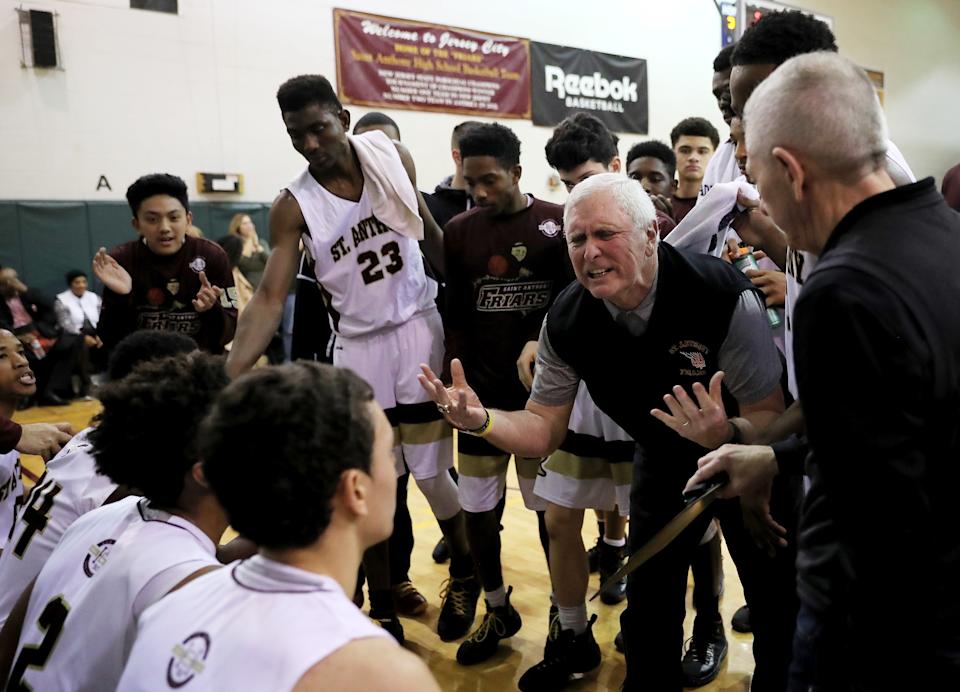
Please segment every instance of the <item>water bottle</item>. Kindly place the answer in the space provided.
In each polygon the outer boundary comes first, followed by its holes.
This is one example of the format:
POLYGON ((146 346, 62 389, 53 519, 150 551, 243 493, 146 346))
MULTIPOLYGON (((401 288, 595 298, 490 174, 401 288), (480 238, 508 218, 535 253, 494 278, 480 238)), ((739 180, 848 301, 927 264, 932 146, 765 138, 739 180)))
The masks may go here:
POLYGON ((38 361, 45 357, 45 351, 38 339, 34 334, 30 343, 31 349, 38 361))
MULTIPOLYGON (((733 265, 739 270, 744 273, 751 269, 760 271, 758 263, 752 251, 747 247, 740 246, 736 257, 733 261, 733 265)), ((772 330, 781 326, 782 321, 776 309, 769 306, 766 311, 772 330)))

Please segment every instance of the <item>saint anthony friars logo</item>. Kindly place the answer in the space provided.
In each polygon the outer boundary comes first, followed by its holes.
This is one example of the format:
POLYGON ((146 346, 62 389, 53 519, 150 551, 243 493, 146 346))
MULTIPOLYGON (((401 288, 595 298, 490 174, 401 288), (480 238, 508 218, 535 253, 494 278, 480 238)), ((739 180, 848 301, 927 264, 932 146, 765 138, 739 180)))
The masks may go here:
POLYGON ((681 356, 686 360, 690 367, 682 367, 678 368, 679 374, 687 376, 698 377, 705 375, 707 364, 706 356, 709 352, 709 348, 699 342, 691 340, 683 340, 670 347, 668 352, 672 355, 677 354, 681 356))
POLYGON ((167 670, 167 683, 169 687, 174 689, 182 687, 193 679, 197 675, 201 674, 205 668, 205 661, 209 653, 211 642, 210 636, 204 632, 196 632, 174 646, 167 670))
POLYGON ((189 267, 195 272, 199 274, 200 272, 205 270, 206 266, 206 260, 201 256, 197 256, 189 263, 189 267))
POLYGON ((111 548, 117 541, 113 539, 108 539, 90 547, 83 563, 83 571, 88 578, 92 578, 98 570, 106 564, 108 554, 111 548))
POLYGON ((551 219, 547 219, 539 224, 538 228, 546 237, 551 238, 556 236, 561 231, 561 226, 555 221, 551 219))

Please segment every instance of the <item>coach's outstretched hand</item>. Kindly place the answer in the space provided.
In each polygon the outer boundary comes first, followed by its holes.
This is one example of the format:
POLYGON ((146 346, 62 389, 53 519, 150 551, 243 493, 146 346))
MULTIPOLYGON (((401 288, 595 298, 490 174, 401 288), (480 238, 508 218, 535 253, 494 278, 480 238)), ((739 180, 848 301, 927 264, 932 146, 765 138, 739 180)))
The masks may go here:
POLYGON ((723 371, 718 371, 711 378, 709 384, 709 392, 698 382, 693 383, 692 390, 697 402, 693 401, 681 385, 674 386, 671 393, 666 394, 663 398, 671 413, 656 409, 651 410, 652 415, 683 437, 709 449, 715 449, 730 440, 731 428, 722 399, 722 382, 724 375, 723 371))
POLYGON ((420 364, 422 372, 418 377, 419 382, 448 422, 455 427, 465 430, 474 430, 483 426, 487 418, 486 410, 475 393, 467 384, 461 360, 454 358, 450 364, 452 386, 447 388, 427 364, 420 364))

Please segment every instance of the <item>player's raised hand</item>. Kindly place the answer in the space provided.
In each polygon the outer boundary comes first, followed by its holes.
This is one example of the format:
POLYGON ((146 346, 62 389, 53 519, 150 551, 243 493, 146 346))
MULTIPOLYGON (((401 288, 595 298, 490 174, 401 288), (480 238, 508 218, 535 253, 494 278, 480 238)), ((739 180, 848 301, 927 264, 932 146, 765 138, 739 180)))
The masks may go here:
POLYGON ((218 302, 224 290, 211 284, 202 270, 199 274, 201 287, 196 296, 192 302, 196 311, 200 313, 204 312, 214 307, 218 302))
POLYGON ((698 382, 693 383, 692 390, 697 402, 692 400, 681 385, 674 386, 672 392, 663 397, 670 413, 657 409, 650 411, 652 415, 683 437, 709 449, 715 449, 729 440, 731 428, 722 399, 722 382, 724 375, 723 371, 718 371, 710 378, 709 391, 698 382))
POLYGON ((119 295, 128 295, 132 290, 132 279, 129 273, 111 256, 107 252, 105 248, 101 247, 96 254, 92 263, 93 272, 104 285, 113 292, 119 295))
POLYGON ((422 374, 418 375, 419 382, 448 422, 459 429, 474 430, 483 426, 487 418, 486 410, 473 390, 467 384, 463 367, 460 359, 452 359, 450 366, 452 386, 446 387, 429 366, 421 363, 422 374))

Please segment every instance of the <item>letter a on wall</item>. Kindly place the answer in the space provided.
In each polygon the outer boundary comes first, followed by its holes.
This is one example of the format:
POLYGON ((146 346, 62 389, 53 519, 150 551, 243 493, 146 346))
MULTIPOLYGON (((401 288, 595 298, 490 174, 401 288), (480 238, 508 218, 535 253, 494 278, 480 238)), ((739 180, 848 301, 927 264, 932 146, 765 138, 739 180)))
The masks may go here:
POLYGON ((645 60, 535 42, 531 42, 532 121, 535 125, 554 126, 567 116, 576 112, 587 112, 597 116, 611 131, 647 134, 648 128, 647 69, 645 60))

